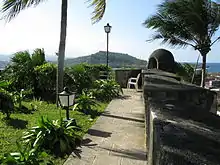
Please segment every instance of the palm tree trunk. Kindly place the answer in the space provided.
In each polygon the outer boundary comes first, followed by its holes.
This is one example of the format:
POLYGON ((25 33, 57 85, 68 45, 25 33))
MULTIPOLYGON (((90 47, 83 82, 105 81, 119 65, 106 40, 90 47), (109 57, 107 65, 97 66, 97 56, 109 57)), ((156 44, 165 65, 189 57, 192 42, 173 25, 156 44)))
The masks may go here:
MULTIPOLYGON (((59 49, 58 56, 58 60, 57 77, 56 94, 56 95, 63 90, 63 86, 64 68, 65 50, 66 40, 67 22, 67 16, 68 0, 62 0, 61 11, 61 23, 60 38, 59 49)), ((58 102, 58 97, 57 95, 56 101, 58 102)))
POLYGON ((194 72, 192 77, 191 82, 193 84, 194 79, 197 67, 198 67, 198 65, 200 54, 197 59, 197 62, 194 68, 194 72))
POLYGON ((204 89, 205 85, 206 73, 206 58, 207 54, 205 53, 201 53, 202 57, 202 74, 201 83, 201 87, 203 87, 204 89))

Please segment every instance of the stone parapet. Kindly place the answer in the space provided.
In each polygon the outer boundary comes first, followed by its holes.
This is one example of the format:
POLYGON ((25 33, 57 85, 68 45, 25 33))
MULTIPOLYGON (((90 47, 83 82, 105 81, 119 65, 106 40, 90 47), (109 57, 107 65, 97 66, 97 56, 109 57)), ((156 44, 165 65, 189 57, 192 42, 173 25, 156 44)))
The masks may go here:
POLYGON ((165 72, 158 70, 149 70, 143 73, 144 81, 144 85, 143 89, 144 91, 145 113, 148 155, 148 165, 171 165, 169 164, 178 165, 220 165, 220 117, 216 115, 217 110, 216 103, 217 93, 185 82, 180 81, 178 77, 171 73, 165 72))

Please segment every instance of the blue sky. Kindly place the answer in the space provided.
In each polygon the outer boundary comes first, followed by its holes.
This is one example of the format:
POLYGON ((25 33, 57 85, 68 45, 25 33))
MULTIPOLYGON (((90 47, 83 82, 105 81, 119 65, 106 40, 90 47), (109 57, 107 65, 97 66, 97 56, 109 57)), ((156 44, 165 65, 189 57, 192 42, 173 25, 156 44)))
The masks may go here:
MULTIPOLYGON (((174 54, 176 61, 186 61, 195 62, 199 53, 191 48, 177 49, 172 49, 166 45, 161 45, 159 41, 150 43, 144 42, 152 35, 154 31, 143 27, 142 23, 147 17, 156 12, 156 5, 160 3, 160 0, 108 0, 107 9, 104 18, 96 24, 92 25, 91 22, 91 14, 94 8, 88 8, 88 3, 85 3, 86 0, 69 0, 67 36, 66 57, 75 57, 87 55, 94 53, 100 50, 106 50, 106 35, 103 27, 108 21, 112 26, 112 30, 109 37, 109 51, 127 53, 138 58, 147 60, 150 54, 157 48, 165 48, 169 50, 174 54)), ((1 45, 0 54, 11 54, 17 51, 24 50, 31 50, 35 48, 44 48, 47 55, 54 55, 58 50, 60 26, 60 0, 49 0, 42 3, 35 8, 28 9, 22 12, 14 19, 11 22, 6 24, 2 19, 0 22, 0 32, 1 36, 0 45, 1 45)), ((217 43, 208 55, 208 62, 220 62, 219 49, 219 43, 217 43)), ((216 33, 217 37, 220 33, 216 33)))

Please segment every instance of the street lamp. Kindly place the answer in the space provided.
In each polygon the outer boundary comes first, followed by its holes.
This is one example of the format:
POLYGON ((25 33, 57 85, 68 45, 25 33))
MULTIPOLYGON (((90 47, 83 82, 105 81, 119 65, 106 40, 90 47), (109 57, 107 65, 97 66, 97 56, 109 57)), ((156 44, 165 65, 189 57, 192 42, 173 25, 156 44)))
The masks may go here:
POLYGON ((64 91, 58 94, 59 103, 62 108, 66 110, 66 118, 67 120, 71 119, 69 117, 69 107, 73 105, 74 104, 75 94, 74 92, 70 92, 68 88, 66 87, 64 87, 64 91))
MULTIPOLYGON (((106 63, 107 71, 108 73, 108 48, 109 42, 108 44, 109 40, 109 34, 111 31, 112 26, 108 25, 110 24, 108 22, 106 26, 104 26, 104 29, 107 35, 107 59, 106 63)), ((107 76, 108 76, 108 75, 107 74, 107 76)))

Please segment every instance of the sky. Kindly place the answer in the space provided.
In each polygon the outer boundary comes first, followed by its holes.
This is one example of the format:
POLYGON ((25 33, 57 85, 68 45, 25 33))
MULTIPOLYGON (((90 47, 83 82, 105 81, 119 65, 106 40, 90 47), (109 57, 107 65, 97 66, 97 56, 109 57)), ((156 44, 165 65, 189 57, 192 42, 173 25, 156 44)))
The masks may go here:
MULTIPOLYGON (((196 62, 199 53, 191 48, 172 48, 167 45, 161 45, 160 41, 146 42, 154 32, 153 30, 145 28, 142 24, 146 18, 155 13, 157 5, 162 1, 160 0, 107 0, 107 8, 103 19, 99 22, 92 25, 91 20, 92 7, 88 8, 89 4, 84 0, 69 0, 68 13, 67 38, 66 43, 66 58, 83 56, 92 54, 101 50, 106 51, 106 34, 104 31, 104 27, 108 22, 112 27, 111 33, 109 35, 109 51, 116 52, 125 53, 144 60, 148 60, 149 55, 155 50, 159 48, 164 48, 171 51, 174 55, 176 61, 185 62, 196 62)), ((27 50, 32 50, 36 48, 44 48, 47 55, 54 56, 58 50, 59 42, 60 28, 61 0, 49 0, 43 2, 35 8, 30 8, 23 11, 15 18, 11 22, 7 23, 3 20, 0 20, 0 34, 1 38, 0 43, 0 54, 10 55, 18 51, 27 50)), ((220 62, 219 49, 220 43, 216 43, 213 47, 207 58, 207 62, 220 62)), ((220 35, 219 31, 216 36, 220 35)))

